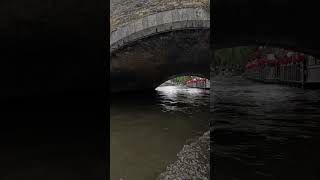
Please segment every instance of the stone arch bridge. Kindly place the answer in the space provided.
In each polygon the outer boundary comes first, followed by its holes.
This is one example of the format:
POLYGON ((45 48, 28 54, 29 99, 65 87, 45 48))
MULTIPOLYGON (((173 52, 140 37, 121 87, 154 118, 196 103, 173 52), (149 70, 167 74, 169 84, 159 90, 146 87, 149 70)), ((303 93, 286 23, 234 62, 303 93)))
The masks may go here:
POLYGON ((209 13, 209 1, 199 0, 181 0, 177 1, 157 0, 142 0, 131 2, 124 0, 112 0, 111 5, 111 38, 110 43, 111 49, 111 69, 111 91, 152 89, 165 79, 176 74, 201 74, 208 77, 209 70, 206 66, 210 64, 214 65, 214 59, 210 60, 209 41, 210 16, 214 24, 214 30, 214 34, 211 38, 211 49, 217 49, 231 47, 251 45, 264 45, 288 48, 319 57, 320 53, 320 37, 319 33, 320 29, 315 23, 314 19, 317 15, 316 5, 310 2, 306 3, 289 3, 285 0, 274 1, 270 0, 257 1, 251 0, 242 1, 222 0, 212 0, 213 12, 209 13))
MULTIPOLYGON (((151 12, 144 16, 139 16, 133 20, 116 26, 116 29, 111 23, 110 48, 110 54, 111 58, 110 67, 110 84, 111 92, 143 90, 155 89, 159 85, 173 77, 180 75, 198 75, 204 77, 209 78, 210 66, 210 50, 209 46, 210 22, 210 14, 208 9, 202 3, 198 4, 194 3, 187 6, 175 4, 179 7, 168 8, 160 11, 151 12)), ((157 10, 161 7, 157 5, 157 10)))

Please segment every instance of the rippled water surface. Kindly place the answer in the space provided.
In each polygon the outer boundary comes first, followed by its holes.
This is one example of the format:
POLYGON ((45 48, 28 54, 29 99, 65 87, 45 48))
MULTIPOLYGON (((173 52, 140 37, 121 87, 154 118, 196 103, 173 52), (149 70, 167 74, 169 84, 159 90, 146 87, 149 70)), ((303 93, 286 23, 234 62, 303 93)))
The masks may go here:
POLYGON ((239 179, 243 180, 280 179, 300 180, 305 179, 320 179, 320 90, 306 90, 295 88, 275 85, 255 83, 239 78, 227 78, 222 80, 218 80, 213 83, 215 95, 215 104, 211 118, 214 124, 213 138, 214 140, 213 158, 214 166, 214 180, 234 180, 239 179))
POLYGON ((157 88, 155 92, 146 94, 126 94, 112 95, 111 110, 110 134, 111 142, 110 147, 111 167, 110 171, 112 180, 118 180, 121 178, 125 180, 152 180, 157 178, 159 174, 165 171, 167 166, 177 160, 177 154, 183 147, 196 139, 208 130, 209 110, 209 90, 204 90, 191 88, 187 88, 180 86, 166 86, 157 88))

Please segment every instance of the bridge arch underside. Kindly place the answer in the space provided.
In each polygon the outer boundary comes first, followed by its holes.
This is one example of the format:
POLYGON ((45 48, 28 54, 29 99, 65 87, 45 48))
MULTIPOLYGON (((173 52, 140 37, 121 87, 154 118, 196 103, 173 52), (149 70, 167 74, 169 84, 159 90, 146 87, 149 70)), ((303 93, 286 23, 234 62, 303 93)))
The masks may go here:
POLYGON ((167 80, 180 75, 196 75, 209 78, 210 70, 210 59, 209 36, 210 32, 209 28, 195 28, 191 29, 178 30, 161 33, 138 40, 118 49, 111 54, 110 73, 110 84, 111 92, 148 90, 153 90, 167 80))
POLYGON ((311 2, 306 3, 296 2, 289 3, 285 0, 274 0, 276 1, 265 0, 255 1, 241 0, 235 1, 222 0, 218 1, 213 1, 214 13, 214 36, 212 36, 212 45, 213 49, 217 49, 250 45, 263 45, 284 48, 289 48, 296 51, 320 57, 320 27, 315 25, 314 18, 318 16, 317 5, 311 2))

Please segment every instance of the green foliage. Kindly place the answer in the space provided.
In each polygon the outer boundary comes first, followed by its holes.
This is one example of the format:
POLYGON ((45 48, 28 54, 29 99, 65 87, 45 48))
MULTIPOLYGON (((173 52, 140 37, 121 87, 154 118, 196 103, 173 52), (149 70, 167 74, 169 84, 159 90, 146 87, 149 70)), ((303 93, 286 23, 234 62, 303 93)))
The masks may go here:
POLYGON ((253 56, 255 51, 255 47, 247 47, 241 46, 243 47, 228 48, 217 50, 215 52, 215 62, 216 66, 237 66, 244 67, 247 63, 253 56))
POLYGON ((192 76, 179 76, 181 77, 177 77, 172 80, 173 81, 179 84, 187 84, 185 83, 193 78, 192 76))

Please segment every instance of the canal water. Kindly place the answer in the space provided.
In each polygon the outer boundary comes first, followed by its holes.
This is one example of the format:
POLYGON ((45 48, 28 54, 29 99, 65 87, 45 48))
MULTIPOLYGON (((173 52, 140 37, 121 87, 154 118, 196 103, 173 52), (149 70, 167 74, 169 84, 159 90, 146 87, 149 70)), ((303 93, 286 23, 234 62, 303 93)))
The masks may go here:
POLYGON ((227 78, 217 79, 213 81, 214 93, 214 105, 211 109, 211 120, 213 125, 211 134, 214 142, 212 158, 213 172, 214 180, 283 180, 285 179, 296 180, 306 179, 311 180, 320 179, 320 90, 307 90, 296 88, 277 85, 255 83, 238 77, 233 78, 227 78))
POLYGON ((167 166, 177 161, 177 154, 182 150, 184 146, 193 143, 209 129, 209 90, 205 90, 180 86, 165 86, 163 87, 158 87, 155 92, 146 94, 147 93, 124 94, 112 95, 112 99, 110 111, 110 136, 111 140, 110 149, 111 167, 110 172, 112 180, 153 180, 159 177, 160 174, 165 172, 167 166))

